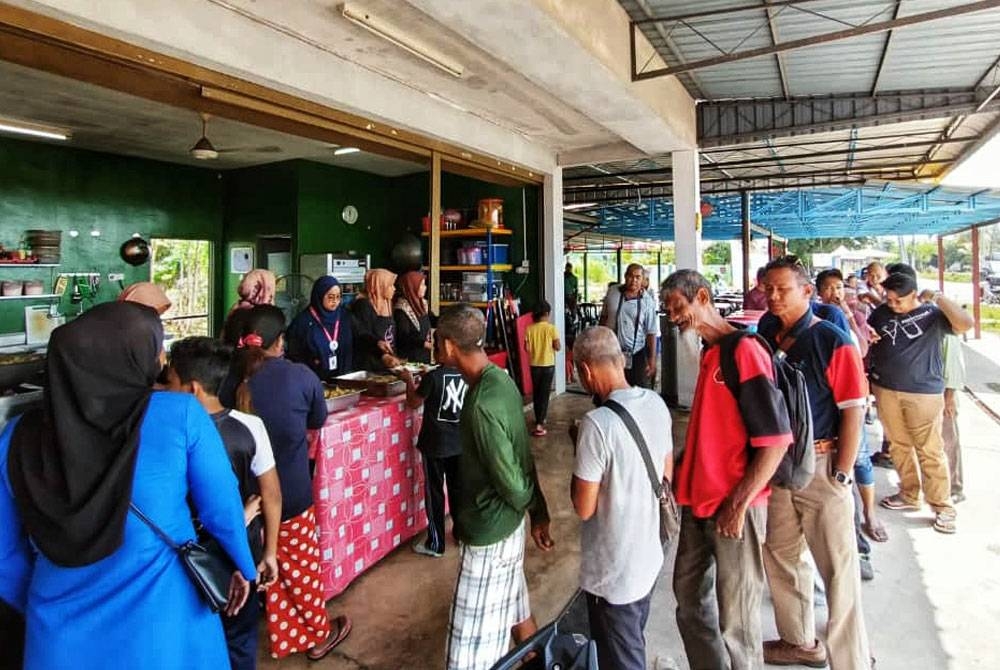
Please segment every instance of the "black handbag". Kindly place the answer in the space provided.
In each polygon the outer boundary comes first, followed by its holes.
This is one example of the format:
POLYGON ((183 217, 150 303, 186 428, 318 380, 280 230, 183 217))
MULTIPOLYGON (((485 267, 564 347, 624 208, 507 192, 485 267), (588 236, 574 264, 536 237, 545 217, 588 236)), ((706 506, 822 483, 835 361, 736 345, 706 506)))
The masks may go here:
POLYGON ((210 537, 200 542, 189 540, 181 544, 177 544, 134 504, 130 502, 130 510, 145 523, 169 546, 177 553, 188 575, 199 594, 213 612, 219 613, 228 604, 229 589, 233 574, 236 569, 233 563, 217 540, 210 537))
POLYGON ((671 481, 665 476, 662 481, 658 481, 647 444, 639 428, 634 419, 624 406, 613 400, 607 400, 603 404, 618 415, 629 431, 637 445, 642 456, 653 491, 658 501, 660 513, 660 539, 662 544, 666 545, 679 535, 680 521, 677 505, 672 492, 671 481))

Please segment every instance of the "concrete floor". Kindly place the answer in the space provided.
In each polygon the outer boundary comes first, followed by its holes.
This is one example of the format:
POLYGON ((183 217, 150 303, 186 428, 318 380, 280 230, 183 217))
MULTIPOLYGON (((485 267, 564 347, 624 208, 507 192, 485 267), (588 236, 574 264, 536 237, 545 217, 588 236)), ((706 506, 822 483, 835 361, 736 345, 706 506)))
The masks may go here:
MULTIPOLYGON (((948 537, 932 531, 930 511, 905 513, 881 510, 891 539, 873 550, 876 579, 864 585, 864 609, 879 670, 953 670, 1000 668, 1000 637, 996 632, 1000 619, 1000 527, 996 522, 1000 492, 993 477, 1000 476, 1000 448, 996 439, 1000 426, 968 397, 964 397, 960 415, 968 501, 959 505, 958 534, 948 537)), ((451 544, 444 559, 422 558, 404 546, 382 561, 327 606, 331 614, 348 613, 355 623, 351 637, 319 664, 310 663, 302 655, 279 662, 271 660, 262 649, 259 668, 312 668, 389 670, 443 667, 448 612, 457 569, 457 552, 451 544)), ((553 400, 547 437, 533 441, 541 482, 549 504, 556 550, 544 555, 529 543, 525 561, 534 614, 541 624, 552 619, 575 591, 579 563, 579 523, 572 512, 568 494, 573 452, 566 431, 571 420, 591 409, 589 397, 567 394, 553 400)), ((655 590, 647 632, 649 667, 688 669, 674 619, 674 601, 670 586, 671 556, 655 590)), ((878 494, 885 495, 895 491, 895 473, 876 468, 878 494)), ((974 373, 1000 381, 1000 367, 985 357, 974 373)), ((761 611, 765 639, 776 636, 769 602, 761 611)), ((683 433, 685 416, 677 416, 674 433, 683 433)), ((819 625, 825 625, 823 612, 819 612, 819 625)))

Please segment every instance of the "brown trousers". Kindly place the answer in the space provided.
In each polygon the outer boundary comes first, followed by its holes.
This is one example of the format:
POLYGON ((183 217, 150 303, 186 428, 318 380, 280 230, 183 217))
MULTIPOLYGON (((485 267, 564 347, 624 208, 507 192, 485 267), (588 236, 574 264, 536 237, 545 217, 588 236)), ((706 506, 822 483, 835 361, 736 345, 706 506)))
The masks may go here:
POLYGON ((782 640, 795 645, 810 645, 817 639, 814 613, 813 568, 804 556, 806 548, 810 551, 826 588, 828 608, 827 645, 831 670, 859 670, 870 667, 869 644, 862 610, 860 573, 854 526, 854 501, 852 488, 836 482, 831 475, 830 454, 818 454, 816 458, 816 474, 809 486, 797 491, 774 486, 769 502, 766 541, 764 547, 764 564, 773 601, 777 628, 782 640))
POLYGON ((890 444, 890 454, 900 479, 900 494, 907 502, 919 504, 921 489, 927 503, 937 512, 954 509, 950 499, 950 478, 948 464, 943 448, 942 425, 944 401, 943 394, 919 394, 896 391, 873 385, 880 417, 890 444))

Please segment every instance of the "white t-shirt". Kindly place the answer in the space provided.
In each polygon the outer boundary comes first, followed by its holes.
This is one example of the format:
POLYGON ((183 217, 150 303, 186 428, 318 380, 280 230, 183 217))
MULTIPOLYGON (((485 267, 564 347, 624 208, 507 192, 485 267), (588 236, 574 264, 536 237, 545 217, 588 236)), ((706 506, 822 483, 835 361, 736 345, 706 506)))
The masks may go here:
MULTIPOLYGON (((663 553, 659 538, 659 504, 654 494, 640 450, 621 418, 610 409, 601 407, 588 412, 581 421, 577 445, 575 476, 589 482, 600 482, 596 514, 582 524, 580 588, 615 604, 628 604, 646 596, 651 590, 662 567, 663 553)), ((671 416, 662 398, 651 390, 635 387, 614 391, 609 397, 629 410, 646 440, 658 479, 662 479, 665 458, 672 450, 671 416)))
POLYGON ((251 470, 256 478, 276 467, 272 446, 265 425, 259 417, 238 411, 234 409, 229 411, 229 416, 243 424, 254 437, 256 448, 254 456, 251 462, 251 470))

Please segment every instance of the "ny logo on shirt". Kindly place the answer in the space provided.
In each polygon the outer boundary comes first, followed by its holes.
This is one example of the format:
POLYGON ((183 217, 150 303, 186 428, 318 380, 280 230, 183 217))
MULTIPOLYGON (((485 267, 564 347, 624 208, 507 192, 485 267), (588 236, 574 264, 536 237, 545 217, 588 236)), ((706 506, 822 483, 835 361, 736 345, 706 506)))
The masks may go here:
POLYGON ((441 400, 438 413, 438 421, 458 424, 468 386, 460 374, 445 374, 442 378, 442 389, 441 400))
POLYGON ((923 335, 924 331, 917 320, 922 320, 929 316, 930 312, 925 312, 920 314, 893 319, 884 325, 881 330, 883 335, 889 338, 894 347, 901 331, 910 340, 916 339, 923 335))

